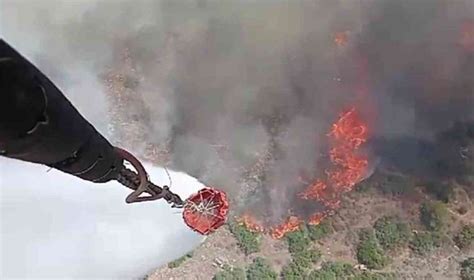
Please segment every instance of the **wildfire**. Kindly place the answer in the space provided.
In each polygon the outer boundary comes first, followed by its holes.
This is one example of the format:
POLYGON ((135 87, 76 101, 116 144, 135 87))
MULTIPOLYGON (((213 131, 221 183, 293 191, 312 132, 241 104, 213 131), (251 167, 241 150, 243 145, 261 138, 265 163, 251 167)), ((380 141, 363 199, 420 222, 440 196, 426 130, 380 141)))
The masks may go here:
POLYGON ((346 45, 348 41, 348 37, 349 33, 348 31, 343 31, 341 32, 336 32, 333 37, 333 41, 338 47, 342 47, 346 45))
POLYGON ((317 213, 312 215, 308 220, 308 224, 311 225, 316 225, 320 224, 323 219, 328 215, 324 212, 325 213, 317 213))
POLYGON ((243 225, 248 229, 253 232, 264 232, 264 227, 259 224, 256 220, 255 218, 248 214, 245 214, 238 218, 237 217, 237 222, 242 225, 243 225))
POLYGON ((326 180, 318 179, 298 196, 303 199, 312 199, 320 201, 329 208, 333 209, 339 207, 339 197, 342 193, 350 191, 356 183, 360 181, 366 170, 368 165, 368 160, 364 157, 358 154, 358 150, 361 145, 367 141, 368 136, 367 127, 360 118, 355 108, 351 109, 342 113, 340 117, 332 126, 328 136, 330 140, 331 147, 329 152, 330 160, 333 165, 330 169, 326 170, 326 180))
POLYGON ((290 216, 285 222, 275 227, 271 230, 270 234, 273 238, 278 239, 282 238, 285 234, 290 232, 297 231, 300 227, 300 226, 303 221, 298 218, 298 217, 294 216, 290 216))
POLYGON ((470 52, 474 52, 474 21, 465 21, 461 27, 459 43, 466 51, 470 52))
POLYGON ((327 184, 324 182, 318 179, 312 184, 304 191, 298 194, 299 197, 303 199, 319 200, 322 196, 323 195, 326 188, 327 188, 327 184))
MULTIPOLYGON (((340 208, 340 196, 344 193, 349 191, 363 178, 368 166, 368 159, 359 153, 360 146, 366 142, 368 138, 368 133, 367 126, 362 120, 355 107, 341 113, 338 120, 332 124, 330 131, 327 135, 330 143, 329 156, 332 165, 326 170, 324 177, 315 179, 304 191, 297 194, 298 199, 313 200, 321 202, 328 210, 316 213, 309 217, 308 224, 313 225, 319 224, 324 218, 328 216, 331 210, 340 208)), ((295 216, 290 216, 286 221, 270 230, 270 235, 276 239, 280 239, 287 233, 298 230, 304 221, 295 216)), ((248 215, 244 215, 238 219, 240 223, 244 224, 249 230, 257 232, 264 232, 264 228, 256 222, 254 218, 248 215)), ((306 179, 299 177, 300 182, 307 183, 306 179)))

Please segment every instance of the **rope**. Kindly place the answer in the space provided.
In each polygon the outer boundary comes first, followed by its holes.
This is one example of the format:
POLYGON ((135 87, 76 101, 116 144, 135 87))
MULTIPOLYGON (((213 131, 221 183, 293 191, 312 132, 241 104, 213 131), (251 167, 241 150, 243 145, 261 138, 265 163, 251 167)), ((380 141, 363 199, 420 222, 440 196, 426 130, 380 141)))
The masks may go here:
POLYGON ((166 165, 164 168, 167 174, 169 181, 169 188, 171 188, 172 184, 172 180, 167 168, 166 169, 166 165))

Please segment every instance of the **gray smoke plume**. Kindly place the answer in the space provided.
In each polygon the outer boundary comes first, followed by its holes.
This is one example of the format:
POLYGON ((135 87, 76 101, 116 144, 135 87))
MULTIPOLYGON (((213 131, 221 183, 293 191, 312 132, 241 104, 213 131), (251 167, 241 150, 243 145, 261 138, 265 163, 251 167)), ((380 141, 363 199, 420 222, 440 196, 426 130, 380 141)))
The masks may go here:
MULTIPOLYGON (((129 101, 114 118, 134 119, 140 140, 131 149, 140 154, 147 154, 149 145, 158 146, 167 157, 162 162, 197 177, 206 184, 226 190, 231 195, 233 210, 244 211, 251 205, 264 217, 274 222, 287 215, 289 209, 301 210, 292 197, 302 187, 298 179, 303 172, 314 178, 323 171, 327 162, 327 132, 342 110, 354 105, 368 123, 372 140, 369 148, 381 162, 390 161, 390 154, 407 155, 401 159, 402 164, 416 160, 424 151, 415 145, 405 151, 395 143, 409 139, 432 141, 437 133, 446 129, 459 120, 472 120, 474 116, 474 61, 472 47, 472 23, 474 19, 474 3, 470 0, 449 1, 429 0, 280 1, 217 1, 207 0, 185 1, 82 1, 78 4, 50 1, 4 1, 2 29, 6 39, 34 54, 39 49, 43 50, 37 58, 62 86, 78 82, 85 72, 95 81, 90 90, 102 91, 95 83, 117 85, 126 89, 121 96, 129 101), (348 41, 339 47, 334 40, 335 34, 345 33, 348 41)), ((94 114, 100 101, 80 105, 82 92, 71 92, 70 96, 85 113, 94 114)), ((119 142, 126 138, 119 130, 114 136, 119 142)))

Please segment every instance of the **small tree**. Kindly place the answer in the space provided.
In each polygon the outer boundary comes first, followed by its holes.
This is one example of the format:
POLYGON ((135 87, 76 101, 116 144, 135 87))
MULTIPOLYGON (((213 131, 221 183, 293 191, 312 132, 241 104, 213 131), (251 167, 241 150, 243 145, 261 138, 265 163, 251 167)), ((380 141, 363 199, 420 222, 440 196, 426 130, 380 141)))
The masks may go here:
POLYGON ((410 230, 407 224, 398 221, 399 219, 395 217, 384 217, 376 220, 374 227, 377 238, 381 246, 385 249, 391 249, 404 244, 407 243, 411 235, 410 230))
POLYGON ((250 280, 272 280, 277 279, 277 274, 263 258, 258 257, 253 260, 254 261, 250 265, 247 270, 247 279, 250 280))
POLYGON ((315 270, 308 276, 307 280, 329 280, 348 279, 354 276, 356 271, 353 268, 351 264, 340 262, 327 262, 322 265, 321 269, 315 270))
POLYGON ((422 255, 424 255, 430 252, 435 249, 435 248, 440 246, 441 242, 441 237, 439 233, 435 232, 421 232, 414 235, 414 236, 410 243, 410 248, 416 253, 422 255))
POLYGON ((213 280, 246 280, 246 276, 245 271, 241 268, 236 268, 226 265, 225 264, 222 271, 218 272, 213 278, 213 280))
POLYGON ((229 227, 231 232, 237 240, 240 248, 246 255, 248 255, 259 251, 260 247, 260 235, 247 229, 244 225, 242 225, 235 223, 231 223, 229 227))
POLYGON ((306 250, 310 245, 311 241, 305 228, 304 228, 297 231, 286 234, 286 238, 288 245, 289 252, 293 254, 299 252, 306 250))
POLYGON ((325 237, 331 233, 333 232, 333 228, 331 222, 327 220, 323 220, 320 224, 316 225, 308 225, 308 234, 311 240, 315 241, 325 237))
POLYGON ((308 268, 319 260, 321 256, 321 252, 319 250, 315 249, 307 249, 300 251, 293 254, 293 262, 297 264, 299 267, 308 268))
POLYGON ((461 263, 461 279, 464 280, 474 280, 474 257, 472 257, 465 260, 461 263))
POLYGON ((441 202, 426 202, 421 205, 420 210, 420 220, 423 225, 429 230, 434 231, 439 231, 444 229, 448 212, 445 205, 441 202))
POLYGON ((474 224, 472 225, 465 225, 461 230, 455 237, 454 240, 457 246, 462 249, 471 248, 474 243, 474 224))
POLYGON ((378 244, 374 232, 369 230, 365 230, 360 233, 360 242, 357 248, 357 258, 360 263, 365 264, 368 268, 373 269, 380 269, 384 267, 388 262, 388 258, 385 256, 383 251, 378 244))
POLYGON ((171 269, 179 267, 182 264, 187 260, 193 256, 193 252, 190 252, 185 255, 168 263, 168 268, 172 268, 171 269))

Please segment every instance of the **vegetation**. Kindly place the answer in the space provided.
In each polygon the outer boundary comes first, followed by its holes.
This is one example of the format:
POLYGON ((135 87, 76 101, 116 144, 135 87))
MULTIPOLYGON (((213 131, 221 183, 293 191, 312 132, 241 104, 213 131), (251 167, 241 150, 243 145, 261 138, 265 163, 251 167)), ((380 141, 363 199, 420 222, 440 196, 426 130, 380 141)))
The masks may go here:
POLYGON ((420 210, 420 220, 423 225, 429 230, 434 231, 442 231, 445 227, 448 212, 446 206, 441 202, 426 202, 421 205, 420 210))
POLYGON ((324 263, 321 269, 312 271, 307 278, 309 280, 331 280, 346 279, 354 276, 356 272, 353 268, 351 264, 340 262, 328 262, 324 263))
POLYGON ((309 274, 309 276, 304 279, 311 280, 337 280, 341 279, 362 280, 394 280, 396 279, 393 274, 385 273, 367 272, 369 271, 361 272, 354 269, 351 264, 340 262, 329 262, 324 264, 320 270, 315 270, 309 274))
POLYGON ((301 229, 287 234, 286 238, 288 245, 289 252, 292 254, 306 250, 310 246, 311 242, 311 240, 308 235, 308 231, 305 227, 301 229))
POLYGON ((193 252, 190 252, 185 255, 175 260, 168 263, 168 268, 172 268, 171 269, 179 267, 180 265, 184 263, 187 259, 192 258, 193 254, 193 252))
POLYGON ((227 265, 225 266, 224 266, 222 271, 218 272, 213 278, 213 280, 246 280, 246 275, 244 270, 240 268, 235 268, 227 265))
POLYGON ((400 222, 398 218, 394 217, 384 217, 377 220, 374 225, 376 236, 381 246, 385 249, 392 249, 407 243, 410 237, 410 228, 406 223, 400 222))
POLYGON ((462 249, 471 248, 474 243, 474 224, 470 224, 472 225, 465 225, 461 230, 455 237, 454 240, 457 246, 462 249))
POLYGON ((388 258, 384 254, 383 250, 381 248, 378 243, 374 232, 370 230, 363 230, 359 236, 360 242, 357 248, 357 258, 360 263, 365 264, 368 268, 373 269, 380 269, 384 267, 388 262, 388 258))
POLYGON ((260 235, 247 229, 244 225, 242 225, 235 223, 231 223, 229 227, 231 232, 237 240, 240 248, 247 255, 260 251, 260 235))
POLYGON ((258 257, 253 260, 253 261, 247 269, 247 279, 250 280, 272 280, 277 279, 277 274, 263 258, 258 257))
POLYGON ((304 278, 312 264, 318 261, 321 255, 322 254, 318 250, 310 248, 311 246, 311 237, 310 239, 311 231, 320 231, 321 228, 316 228, 316 226, 311 226, 308 228, 303 226, 300 230, 286 234, 286 240, 288 245, 288 249, 292 256, 292 261, 287 265, 283 269, 281 274, 284 279, 300 279, 304 278))
POLYGON ((474 257, 472 257, 465 260, 461 263, 461 279, 464 280, 474 280, 474 257))
POLYGON ((305 249, 303 250, 292 254, 292 261, 288 265, 284 267, 282 271, 282 275, 283 279, 287 280, 292 279, 302 279, 306 275, 309 268, 320 259, 321 254, 319 250, 313 249, 305 249))
POLYGON ((403 195, 412 193, 414 189, 414 187, 412 183, 407 177, 396 175, 387 175, 384 180, 380 186, 380 190, 384 193, 386 194, 397 195, 403 195))
POLYGON ((294 262, 290 262, 289 264, 284 267, 283 268, 281 274, 282 279, 289 280, 297 280, 302 279, 305 277, 305 273, 306 269, 300 266, 299 266, 294 262))
POLYGON ((450 198, 452 197, 454 191, 452 185, 436 181, 437 182, 431 182, 427 183, 425 189, 437 199, 445 203, 448 203, 450 198))
POLYGON ((314 241, 323 238, 327 236, 334 231, 331 223, 328 219, 324 220, 319 224, 317 225, 307 225, 309 238, 314 241))
POLYGON ((395 280, 396 278, 394 274, 388 273, 367 272, 366 272, 363 272, 350 279, 353 280, 395 280))
POLYGON ((415 234, 413 239, 411 240, 410 244, 410 248, 415 252, 421 255, 422 255, 426 254, 430 252, 441 245, 441 237, 440 233, 436 232, 421 232, 416 234, 415 234))

